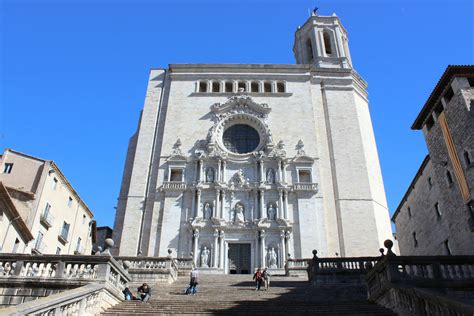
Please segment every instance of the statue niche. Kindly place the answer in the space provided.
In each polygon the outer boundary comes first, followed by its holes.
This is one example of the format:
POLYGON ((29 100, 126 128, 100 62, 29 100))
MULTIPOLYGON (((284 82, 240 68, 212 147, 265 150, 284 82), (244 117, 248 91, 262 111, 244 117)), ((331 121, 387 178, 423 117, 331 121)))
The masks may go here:
POLYGON ((275 172, 273 168, 268 168, 266 174, 266 183, 270 184, 274 184, 275 182, 275 172))
POLYGON ((201 267, 205 267, 207 268, 209 267, 209 263, 210 251, 205 245, 201 251, 201 267))
POLYGON ((245 211, 243 206, 241 203, 237 203, 234 208, 234 223, 239 224, 241 224, 245 222, 245 218, 244 213, 245 211))
POLYGON ((213 168, 211 167, 210 167, 206 169, 206 181, 207 183, 211 183, 214 182, 215 177, 215 173, 213 168))
POLYGON ((212 205, 211 207, 210 203, 206 202, 204 205, 203 210, 203 215, 204 219, 211 219, 212 215, 212 205))
POLYGON ((277 253, 274 248, 275 247, 271 247, 269 248, 268 249, 266 258, 267 266, 270 268, 277 268, 277 253))
POLYGON ((269 205, 268 203, 267 209, 267 213, 268 219, 272 220, 276 220, 276 210, 273 204, 271 202, 269 205))

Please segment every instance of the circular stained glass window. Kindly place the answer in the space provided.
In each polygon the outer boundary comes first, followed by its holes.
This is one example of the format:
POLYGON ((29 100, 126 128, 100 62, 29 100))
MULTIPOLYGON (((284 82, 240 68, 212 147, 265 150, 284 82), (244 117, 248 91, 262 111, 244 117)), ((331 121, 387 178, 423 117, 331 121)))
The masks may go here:
POLYGON ((260 138, 258 132, 253 128, 247 125, 243 124, 238 124, 230 127, 224 131, 223 136, 223 142, 225 147, 230 151, 235 153, 244 154, 249 153, 255 150, 259 146, 260 138))

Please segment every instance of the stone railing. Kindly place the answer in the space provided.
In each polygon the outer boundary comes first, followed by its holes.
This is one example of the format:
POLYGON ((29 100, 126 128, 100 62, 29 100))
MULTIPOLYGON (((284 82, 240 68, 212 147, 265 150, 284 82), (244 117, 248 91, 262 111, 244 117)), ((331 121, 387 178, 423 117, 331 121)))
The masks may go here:
POLYGON ((1 254, 0 259, 0 301, 3 307, 10 305, 21 305, 8 308, 20 315, 32 313, 36 314, 49 313, 53 310, 90 310, 110 306, 120 301, 123 296, 122 291, 131 279, 124 267, 110 256, 47 255, 35 256, 24 254, 1 254), (28 312, 22 312, 24 308, 28 308, 28 312), (104 306, 99 306, 102 299, 104 306), (87 290, 83 290, 87 285, 87 290))
POLYGON ((132 278, 132 282, 137 284, 145 282, 149 283, 160 282, 172 283, 178 279, 178 266, 175 258, 168 257, 145 257, 125 256, 115 258, 124 262, 128 267, 128 272, 132 278))
POLYGON ((164 181, 162 186, 161 189, 165 191, 184 191, 186 188, 186 182, 165 181, 164 181))
MULTIPOLYGON (((470 306, 441 294, 454 289, 459 292, 471 290, 474 283, 474 256, 398 256, 392 255, 383 257, 367 274, 368 295, 370 300, 388 308, 401 315, 474 315, 474 307, 470 306)), ((390 249, 393 244, 385 242, 385 246, 390 249)))
POLYGON ((373 265, 379 261, 381 257, 346 257, 324 258, 319 258, 316 256, 317 252, 313 251, 314 258, 309 261, 308 274, 309 281, 313 284, 328 283, 365 283, 365 277, 368 270, 373 267, 373 265))
POLYGON ((311 259, 292 259, 290 258, 286 260, 285 271, 287 276, 307 276, 308 274, 308 269, 311 259))
POLYGON ((317 192, 318 190, 318 183, 295 183, 293 186, 293 190, 296 191, 306 191, 317 192))
POLYGON ((178 268, 178 275, 181 276, 186 276, 189 274, 193 267, 193 259, 191 258, 176 258, 176 264, 178 268))

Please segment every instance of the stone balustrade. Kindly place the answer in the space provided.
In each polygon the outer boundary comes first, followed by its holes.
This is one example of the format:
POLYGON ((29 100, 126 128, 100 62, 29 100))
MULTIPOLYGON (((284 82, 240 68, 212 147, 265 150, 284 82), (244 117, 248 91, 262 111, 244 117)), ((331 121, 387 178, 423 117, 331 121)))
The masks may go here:
POLYGON ((124 262, 124 264, 128 266, 128 272, 132 278, 132 282, 137 284, 145 282, 150 283, 159 282, 172 283, 178 279, 178 265, 176 259, 169 257, 146 257, 124 256, 120 257, 116 257, 116 259, 124 262))
POLYGON ((327 283, 365 283, 365 277, 368 270, 379 261, 381 257, 346 257, 324 258, 318 258, 316 249, 313 252, 314 257, 309 261, 308 274, 309 281, 314 284, 327 283))
POLYGON ((420 287, 450 287, 455 286, 460 287, 474 283, 474 256, 412 256, 408 257, 402 256, 396 256, 390 257, 386 256, 379 262, 374 267, 367 275, 367 279, 370 296, 375 299, 382 294, 388 284, 401 284, 413 287, 417 286, 420 287))
POLYGON ((178 269, 178 275, 181 276, 186 276, 189 274, 193 267, 193 259, 191 258, 175 258, 178 269))
POLYGON ((8 308, 20 314, 51 314, 52 310, 66 313, 67 310, 79 311, 94 310, 100 309, 101 300, 108 307, 120 301, 123 296, 122 291, 131 278, 123 265, 110 256, 46 255, 37 256, 25 254, 1 254, 0 259, 0 307, 22 304, 21 306, 8 308), (22 308, 27 308, 29 312, 21 312, 22 308))
POLYGON ((311 259, 292 259, 290 258, 286 260, 285 271, 287 276, 307 276, 309 272, 307 272, 311 259))
MULTIPOLYGON (((401 315, 474 315, 474 307, 463 303, 446 295, 449 291, 464 292, 472 291, 472 284, 474 284, 474 256, 396 256, 392 254, 383 257, 367 274, 368 296, 371 301, 388 308, 401 315)), ((388 254, 393 245, 392 241, 386 241, 385 245, 388 249, 388 254)))
POLYGON ((165 181, 164 181, 162 186, 161 189, 165 191, 182 191, 186 190, 186 182, 165 181))
POLYGON ((293 186, 293 190, 296 191, 304 191, 317 192, 318 190, 318 183, 295 183, 293 186))

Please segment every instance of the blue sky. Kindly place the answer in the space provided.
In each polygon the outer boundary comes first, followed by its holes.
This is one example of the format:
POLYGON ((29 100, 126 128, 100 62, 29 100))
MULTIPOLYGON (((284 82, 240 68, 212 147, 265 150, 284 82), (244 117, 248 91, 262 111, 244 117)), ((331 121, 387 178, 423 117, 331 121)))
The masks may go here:
POLYGON ((394 211, 427 152, 421 131, 410 131, 410 126, 448 64, 473 64, 473 2, 468 0, 432 1, 305 1, 299 0, 277 1, 57 1, 0 0, 0 149, 11 148, 43 158, 55 160, 84 200, 94 212, 99 224, 113 226, 116 202, 120 186, 128 140, 135 130, 144 100, 149 68, 166 66, 171 63, 295 63, 292 51, 294 31, 308 18, 308 9, 318 6, 321 15, 337 14, 348 32, 350 48, 355 69, 369 84, 370 107, 391 215, 394 211))

